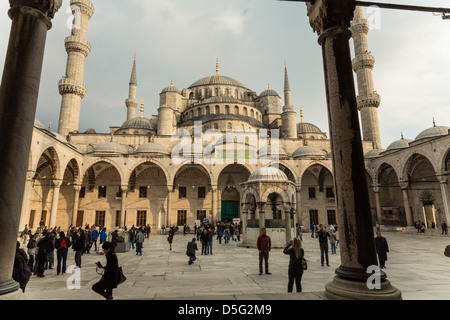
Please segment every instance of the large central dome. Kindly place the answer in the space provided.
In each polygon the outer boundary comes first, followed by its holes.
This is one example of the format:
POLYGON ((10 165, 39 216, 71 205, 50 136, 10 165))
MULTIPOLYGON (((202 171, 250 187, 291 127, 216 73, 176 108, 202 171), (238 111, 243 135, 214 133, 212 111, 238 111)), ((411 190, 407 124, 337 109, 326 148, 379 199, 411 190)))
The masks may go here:
POLYGON ((216 74, 216 75, 205 77, 195 82, 189 86, 189 90, 190 89, 200 86, 215 85, 228 85, 240 87, 246 89, 247 89, 247 87, 238 81, 232 78, 216 74))

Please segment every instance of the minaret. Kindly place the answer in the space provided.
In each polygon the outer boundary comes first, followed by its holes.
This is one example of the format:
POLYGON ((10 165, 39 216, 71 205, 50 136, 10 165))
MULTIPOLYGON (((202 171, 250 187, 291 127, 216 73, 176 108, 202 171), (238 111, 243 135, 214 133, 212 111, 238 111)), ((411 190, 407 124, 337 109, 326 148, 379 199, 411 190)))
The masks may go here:
POLYGON ((284 88, 285 106, 283 107, 283 111, 281 115, 282 123, 281 137, 288 138, 297 138, 296 112, 295 113, 294 108, 291 103, 291 91, 288 76, 287 67, 285 61, 285 75, 284 88))
POLYGON ((62 96, 58 133, 65 137, 69 132, 78 131, 79 123, 81 104, 81 100, 85 97, 87 90, 87 86, 83 81, 85 60, 91 50, 91 46, 87 39, 88 23, 94 12, 94 5, 88 0, 71 0, 70 3, 74 17, 71 35, 65 39, 65 46, 68 56, 65 76, 58 82, 59 92, 62 96))
POLYGON ((363 140, 372 141, 374 149, 382 149, 377 110, 380 104, 380 96, 374 89, 372 71, 374 66, 375 60, 368 49, 367 35, 369 31, 369 26, 368 22, 363 15, 363 10, 361 6, 357 6, 354 14, 354 18, 352 23, 351 30, 354 43, 355 57, 352 62, 354 71, 357 75, 358 91, 357 103, 361 116, 361 121, 363 140))
POLYGON ((138 102, 136 98, 137 83, 136 64, 136 55, 135 53, 133 66, 129 84, 129 95, 127 100, 125 101, 127 109, 127 120, 134 118, 135 118, 135 112, 137 105, 138 107, 138 102))

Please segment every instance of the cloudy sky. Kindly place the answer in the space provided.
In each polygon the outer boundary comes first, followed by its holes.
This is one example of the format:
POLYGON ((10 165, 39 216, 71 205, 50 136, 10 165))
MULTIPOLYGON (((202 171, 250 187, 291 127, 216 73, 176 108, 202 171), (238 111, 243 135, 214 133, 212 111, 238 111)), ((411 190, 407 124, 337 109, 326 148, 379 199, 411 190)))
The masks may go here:
MULTIPOLYGON (((180 89, 186 88, 198 79, 215 74, 216 57, 219 59, 221 74, 238 80, 258 94, 270 86, 283 96, 284 60, 287 64, 292 92, 292 101, 297 111, 303 106, 304 120, 320 127, 323 131, 328 132, 321 49, 307 19, 305 3, 268 0, 91 0, 97 9, 89 24, 88 39, 92 45, 92 50, 86 61, 85 82, 88 86, 88 93, 82 104, 79 130, 83 132, 90 127, 99 132, 109 132, 109 126, 120 126, 126 119, 125 100, 128 94, 128 85, 134 55, 137 51, 138 100, 145 99, 145 117, 157 114, 160 91, 172 81, 180 89)), ((374 85, 382 100, 378 113, 384 149, 404 133, 405 138, 413 139, 423 130, 432 126, 432 118, 436 118, 436 125, 450 126, 450 20, 442 20, 438 14, 383 9, 370 13, 363 9, 374 25, 369 34, 369 49, 375 57, 374 85)), ((69 0, 63 0, 63 6, 53 21, 53 27, 48 34, 37 113, 37 119, 57 131, 61 98, 56 85, 65 72, 67 56, 64 47, 64 38, 70 34, 69 26, 72 19, 69 8, 69 0)), ((0 1, 0 67, 2 72, 7 46, 11 22, 7 15, 9 5, 7 1, 0 1)), ((379 2, 422 5, 438 7, 450 7, 448 0, 379 0, 379 2)))

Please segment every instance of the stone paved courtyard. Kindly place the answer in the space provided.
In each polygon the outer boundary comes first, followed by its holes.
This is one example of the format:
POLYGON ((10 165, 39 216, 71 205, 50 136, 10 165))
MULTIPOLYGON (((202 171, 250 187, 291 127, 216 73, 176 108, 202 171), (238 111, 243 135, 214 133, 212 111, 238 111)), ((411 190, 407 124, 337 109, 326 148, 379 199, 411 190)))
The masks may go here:
MULTIPOLYGON (((303 294, 287 294, 287 275, 288 257, 282 253, 282 248, 273 249, 269 258, 271 275, 259 275, 257 249, 238 246, 238 242, 231 241, 228 245, 220 244, 216 240, 213 245, 213 255, 197 255, 198 260, 192 265, 188 265, 185 253, 186 244, 194 236, 178 234, 174 237, 173 250, 169 251, 166 236, 153 234, 145 242, 142 256, 136 256, 134 251, 117 254, 128 280, 114 291, 114 300, 137 299, 165 300, 169 299, 252 300, 262 299, 281 300, 295 299, 310 300, 323 299, 324 286, 334 278, 334 270, 340 265, 340 255, 329 255, 331 267, 321 267, 318 240, 305 233, 303 237, 303 244, 309 264, 309 269, 304 273, 302 281, 303 294)), ((384 232, 390 247, 385 271, 393 286, 401 290, 403 299, 408 300, 450 300, 450 259, 443 255, 444 247, 450 243, 448 236, 408 233, 384 232)), ((44 279, 32 276, 26 290, 26 298, 34 300, 104 300, 91 290, 92 285, 100 279, 94 264, 97 260, 105 264, 105 257, 95 253, 84 254, 82 258, 81 279, 81 288, 72 290, 68 289, 67 282, 73 274, 56 275, 56 265, 54 270, 46 270, 44 279)), ((67 266, 74 264, 74 251, 70 249, 67 266)))

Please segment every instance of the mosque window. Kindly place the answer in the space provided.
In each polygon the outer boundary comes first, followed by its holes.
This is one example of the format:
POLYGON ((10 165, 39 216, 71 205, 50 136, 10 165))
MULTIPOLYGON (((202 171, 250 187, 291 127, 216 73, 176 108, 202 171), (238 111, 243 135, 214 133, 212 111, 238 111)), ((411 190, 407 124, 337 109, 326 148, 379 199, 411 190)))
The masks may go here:
POLYGON ((137 212, 137 216, 136 225, 139 226, 144 226, 146 225, 146 221, 147 211, 145 210, 138 210, 137 212))
POLYGON ((337 223, 336 215, 336 211, 333 209, 330 209, 328 210, 327 211, 328 224, 330 225, 336 225, 337 223))
POLYGON ((147 198, 147 186, 140 186, 139 189, 139 198, 147 198))
POLYGON ((187 196, 187 188, 185 187, 179 187, 179 199, 185 199, 187 196))
POLYGON ((84 198, 85 196, 86 189, 85 187, 81 187, 79 194, 79 198, 84 198))
POLYGON ((215 88, 215 96, 219 96, 219 88, 215 88))
POLYGON ((214 129, 218 129, 218 124, 216 123, 214 123, 214 129))
POLYGON ((179 226, 184 225, 186 224, 187 210, 178 210, 177 213, 177 225, 179 226))
POLYGON ((230 123, 228 123, 228 129, 232 129, 232 124, 230 123))
POLYGON ((239 98, 239 92, 236 88, 235 93, 235 97, 238 98, 239 98))
POLYGON ((251 113, 251 117, 254 118, 254 111, 252 108, 251 113))
POLYGON ((107 187, 105 186, 99 186, 98 191, 98 198, 106 198, 106 193, 107 187))
POLYGON ((106 212, 104 211, 96 211, 95 216, 95 225, 101 227, 105 226, 105 218, 106 212))
POLYGON ((309 187, 308 190, 309 198, 311 199, 315 199, 316 197, 316 191, 315 187, 309 187))
POLYGON ((220 114, 220 107, 219 106, 215 106, 215 114, 220 114))
POLYGON ((226 114, 229 115, 230 113, 230 108, 227 104, 227 106, 225 106, 226 114))
POLYGON ((333 187, 326 187, 326 198, 334 198, 335 196, 334 192, 333 187))
POLYGON ((202 186, 204 187, 198 187, 198 197, 199 199, 203 199, 206 198, 206 187, 202 186))
POLYGON ((194 99, 194 94, 192 91, 189 96, 189 99, 194 99))
POLYGON ((209 115, 210 113, 210 107, 208 106, 206 106, 206 115, 209 115))
POLYGON ((229 89, 227 88, 225 92, 226 96, 229 97, 230 93, 229 89))
POLYGON ((206 210, 197 210, 197 220, 204 221, 202 220, 206 218, 206 210))
POLYGON ((248 111, 246 107, 243 108, 244 116, 248 116, 248 111))
POLYGON ((239 115, 239 107, 237 106, 235 106, 235 114, 239 115))
POLYGON ((318 224, 318 210, 314 209, 310 210, 309 211, 310 219, 310 223, 318 224))

